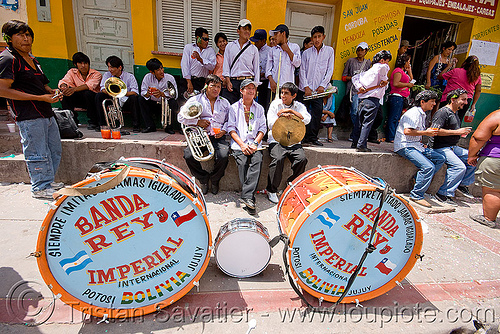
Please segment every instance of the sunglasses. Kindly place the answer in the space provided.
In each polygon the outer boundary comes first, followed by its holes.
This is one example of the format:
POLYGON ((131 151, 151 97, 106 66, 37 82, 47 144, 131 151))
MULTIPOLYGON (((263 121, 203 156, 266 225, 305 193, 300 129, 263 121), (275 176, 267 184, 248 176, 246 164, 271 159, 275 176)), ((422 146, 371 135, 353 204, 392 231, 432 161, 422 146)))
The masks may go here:
POLYGON ((207 41, 206 42, 210 40, 208 37, 203 37, 201 38, 203 41, 207 41))

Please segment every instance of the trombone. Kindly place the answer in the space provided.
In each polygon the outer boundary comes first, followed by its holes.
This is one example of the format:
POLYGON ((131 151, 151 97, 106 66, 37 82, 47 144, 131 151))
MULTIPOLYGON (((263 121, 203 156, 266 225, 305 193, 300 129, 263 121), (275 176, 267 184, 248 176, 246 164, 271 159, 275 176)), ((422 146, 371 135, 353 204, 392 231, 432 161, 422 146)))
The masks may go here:
POLYGON ((108 94, 113 98, 111 99, 105 99, 102 104, 107 125, 111 129, 118 129, 124 126, 123 114, 121 108, 119 104, 119 98, 125 96, 127 92, 127 88, 125 83, 120 79, 116 77, 109 77, 105 82, 105 89, 108 94))
MULTIPOLYGON (((208 161, 214 157, 214 148, 206 131, 197 125, 192 126, 181 124, 182 130, 186 138, 187 143, 195 160, 200 161, 208 161)), ((194 119, 199 117, 202 112, 202 106, 200 102, 194 101, 185 104, 180 111, 181 115, 186 119, 194 119)))
POLYGON ((331 94, 337 93, 338 92, 338 88, 334 86, 332 86, 332 87, 328 89, 321 93, 313 92, 312 95, 306 96, 303 99, 304 101, 321 98, 325 97, 331 94))

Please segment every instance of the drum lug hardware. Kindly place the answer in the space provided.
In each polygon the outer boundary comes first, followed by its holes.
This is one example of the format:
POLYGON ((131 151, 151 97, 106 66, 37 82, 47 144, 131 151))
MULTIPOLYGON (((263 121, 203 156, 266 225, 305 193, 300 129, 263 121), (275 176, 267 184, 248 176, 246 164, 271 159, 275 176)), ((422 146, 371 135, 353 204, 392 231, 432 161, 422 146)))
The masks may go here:
POLYGON ((104 322, 104 323, 108 324, 109 322, 108 318, 108 314, 103 314, 103 318, 95 324, 99 324, 104 322))
POLYGON ((355 299, 356 305, 354 306, 362 308, 365 307, 361 304, 360 304, 358 299, 355 299))
POLYGON ((159 173, 156 173, 153 178, 154 181, 158 181, 159 177, 159 173))
POLYGON ((404 289, 404 286, 401 284, 402 283, 396 280, 395 283, 400 287, 403 289, 404 289))
POLYGON ((416 258, 421 260, 419 261, 423 261, 423 258, 425 255, 416 254, 415 257, 416 258))
POLYGON ((50 210, 54 210, 57 209, 57 205, 55 205, 55 200, 52 202, 48 203, 49 207, 50 210))
POLYGON ((26 258, 28 258, 32 256, 36 258, 37 258, 41 257, 42 253, 41 251, 35 251, 37 252, 33 252, 29 254, 26 258))
POLYGON ((199 292, 199 285, 200 285, 198 281, 193 281, 193 286, 194 284, 197 288, 197 292, 199 292))
POLYGON ((214 246, 213 245, 208 247, 211 252, 214 250, 214 246))
POLYGON ((321 307, 322 303, 324 299, 325 298, 321 297, 318 299, 318 306, 321 307))
POLYGON ((90 177, 94 177, 95 181, 100 181, 101 179, 101 175, 99 173, 95 173, 90 175, 92 176, 90 177))

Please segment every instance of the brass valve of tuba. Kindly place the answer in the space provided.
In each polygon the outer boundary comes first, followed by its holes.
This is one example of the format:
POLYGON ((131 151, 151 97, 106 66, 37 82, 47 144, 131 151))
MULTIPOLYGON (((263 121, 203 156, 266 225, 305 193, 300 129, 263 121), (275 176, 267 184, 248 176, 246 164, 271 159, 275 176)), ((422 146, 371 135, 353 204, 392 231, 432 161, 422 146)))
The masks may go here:
MULTIPOLYGON (((181 124, 182 130, 186 138, 187 143, 195 160, 200 161, 208 161, 214 157, 214 148, 206 131, 202 128, 196 125, 192 126, 181 124)), ((185 104, 181 109, 180 112, 185 119, 194 119, 199 117, 202 112, 202 104, 196 101, 193 101, 185 104)))
POLYGON ((119 98, 125 96, 127 92, 127 88, 125 83, 120 79, 116 77, 110 77, 105 82, 105 89, 108 94, 113 97, 110 99, 105 99, 102 103, 102 105, 107 124, 110 129, 117 129, 121 128, 124 124, 123 115, 121 108, 119 104, 119 98))

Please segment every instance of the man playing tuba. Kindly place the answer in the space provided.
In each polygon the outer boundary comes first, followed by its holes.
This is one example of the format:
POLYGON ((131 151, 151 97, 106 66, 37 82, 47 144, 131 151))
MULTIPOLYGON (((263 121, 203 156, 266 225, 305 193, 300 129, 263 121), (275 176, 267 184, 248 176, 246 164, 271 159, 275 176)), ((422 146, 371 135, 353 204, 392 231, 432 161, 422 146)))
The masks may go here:
POLYGON ((170 134, 174 133, 172 122, 176 118, 171 116, 176 114, 171 112, 178 109, 176 101, 177 95, 177 86, 173 76, 164 72, 162 63, 156 58, 152 58, 145 64, 150 73, 146 74, 141 85, 141 95, 139 98, 139 103, 141 114, 145 124, 145 128, 141 131, 144 133, 155 132, 157 128, 151 114, 166 113, 168 107, 170 114, 170 124, 164 124, 166 132, 170 134))
MULTIPOLYGON (((103 76, 101 82, 101 92, 98 93, 96 97, 96 106, 99 116, 99 121, 101 126, 106 125, 106 119, 102 105, 103 100, 111 98, 111 97, 105 88, 105 83, 108 78, 115 77, 120 79, 125 83, 127 91, 125 95, 118 100, 122 110, 128 110, 132 113, 133 132, 140 132, 139 116, 138 93, 138 84, 133 74, 124 71, 123 61, 118 56, 110 56, 105 60, 109 70, 103 76)), ((98 128, 96 131, 100 131, 98 128)))
POLYGON ((209 74, 206 79, 206 83, 205 87, 201 93, 189 99, 178 114, 178 121, 182 124, 190 126, 197 126, 203 128, 207 133, 215 152, 215 162, 213 172, 210 173, 203 169, 200 162, 195 159, 189 146, 184 151, 184 157, 192 175, 196 177, 200 182, 203 194, 207 194, 209 190, 209 181, 211 181, 211 192, 217 195, 219 188, 219 181, 224 175, 228 162, 229 150, 229 146, 225 138, 227 127, 228 113, 230 106, 229 101, 219 95, 221 90, 222 80, 217 76, 213 74, 209 74), (184 115, 185 109, 197 102, 202 105, 202 111, 198 118, 186 118, 184 115))

